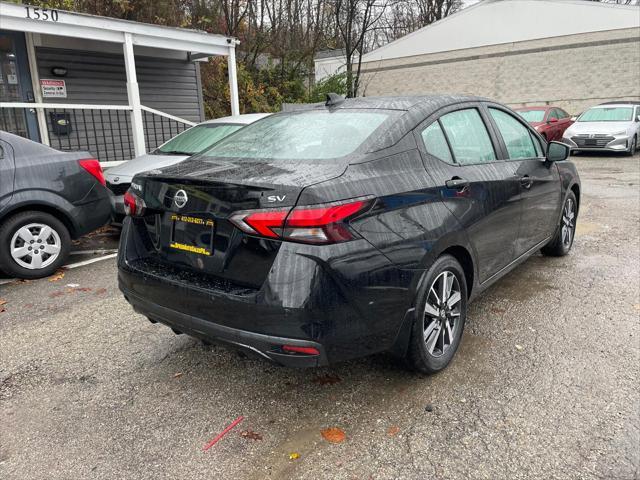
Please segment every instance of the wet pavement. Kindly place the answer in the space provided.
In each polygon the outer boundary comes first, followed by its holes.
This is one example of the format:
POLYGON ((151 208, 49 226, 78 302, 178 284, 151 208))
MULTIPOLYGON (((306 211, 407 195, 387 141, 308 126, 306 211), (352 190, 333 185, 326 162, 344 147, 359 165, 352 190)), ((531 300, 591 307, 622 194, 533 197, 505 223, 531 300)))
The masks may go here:
POLYGON ((396 360, 384 354, 319 370, 289 370, 242 357, 221 347, 205 345, 135 315, 117 290, 114 259, 66 271, 63 278, 0 285, 0 298, 7 301, 0 316, 0 478, 7 479, 151 478, 318 479, 527 479, 532 478, 637 479, 640 474, 640 157, 575 157, 584 185, 576 242, 570 256, 557 259, 536 255, 494 286, 470 307, 463 343, 451 366, 440 374, 426 378, 406 372, 396 360), (245 419, 207 452, 202 447, 241 414, 245 419), (346 439, 337 445, 327 442, 320 431, 335 426, 346 432, 346 439))

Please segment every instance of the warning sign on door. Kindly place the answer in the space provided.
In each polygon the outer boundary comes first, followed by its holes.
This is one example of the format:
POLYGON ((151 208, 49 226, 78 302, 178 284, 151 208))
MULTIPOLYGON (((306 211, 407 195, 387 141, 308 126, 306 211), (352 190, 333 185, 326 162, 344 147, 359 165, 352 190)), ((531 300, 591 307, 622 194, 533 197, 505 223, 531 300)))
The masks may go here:
POLYGON ((43 98, 67 98, 66 85, 64 80, 52 79, 40 79, 40 84, 43 98))

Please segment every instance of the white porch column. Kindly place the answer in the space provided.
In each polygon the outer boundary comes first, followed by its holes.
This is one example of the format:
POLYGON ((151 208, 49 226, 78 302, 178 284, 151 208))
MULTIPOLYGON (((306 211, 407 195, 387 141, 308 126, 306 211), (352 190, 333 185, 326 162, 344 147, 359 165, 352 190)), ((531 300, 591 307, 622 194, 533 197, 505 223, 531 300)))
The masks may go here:
POLYGON ((133 48, 132 37, 130 33, 124 33, 124 42, 123 46, 127 83, 127 90, 129 106, 132 108, 131 115, 132 136, 133 140, 135 157, 146 154, 144 132, 144 125, 142 117, 142 113, 135 64, 135 58, 133 48))
POLYGON ((232 115, 240 115, 239 102, 238 88, 237 81, 236 64, 235 49, 235 42, 232 42, 229 48, 228 63, 228 72, 230 92, 231 112, 232 115))
MULTIPOLYGON (((28 61, 32 82, 32 87, 35 103, 43 103, 43 99, 39 81, 39 75, 33 37, 34 34, 29 32, 25 32, 25 37, 28 61)), ((44 110, 39 107, 36 112, 41 142, 45 145, 49 146, 50 144, 48 132, 48 127, 44 110)))

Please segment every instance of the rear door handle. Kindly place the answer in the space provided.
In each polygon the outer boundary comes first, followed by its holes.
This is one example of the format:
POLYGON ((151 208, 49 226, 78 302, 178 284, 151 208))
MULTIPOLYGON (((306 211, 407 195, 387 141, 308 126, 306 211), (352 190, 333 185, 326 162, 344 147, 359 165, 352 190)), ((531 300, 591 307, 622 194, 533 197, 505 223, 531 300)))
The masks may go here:
POLYGON ((527 189, 531 188, 532 184, 533 184, 533 180, 530 176, 526 175, 524 175, 524 176, 520 178, 520 183, 523 188, 527 189))
POLYGON ((451 179, 446 181, 445 184, 447 188, 452 189, 461 190, 469 186, 469 181, 458 177, 454 177, 451 179))

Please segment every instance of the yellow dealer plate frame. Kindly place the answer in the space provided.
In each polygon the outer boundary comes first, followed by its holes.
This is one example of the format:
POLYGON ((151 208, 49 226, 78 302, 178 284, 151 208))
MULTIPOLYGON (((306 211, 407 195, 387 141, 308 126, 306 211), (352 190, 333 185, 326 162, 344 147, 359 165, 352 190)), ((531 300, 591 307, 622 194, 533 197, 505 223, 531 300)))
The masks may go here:
POLYGON ((207 219, 192 215, 174 214, 169 215, 172 226, 169 247, 173 249, 205 256, 211 256, 213 253, 213 244, 215 228, 215 222, 211 219, 207 219), (208 234, 208 242, 204 241, 199 242, 195 239, 206 240, 208 234), (195 229, 199 226, 203 228, 199 231, 195 229))

